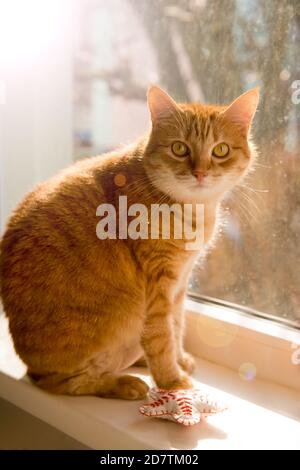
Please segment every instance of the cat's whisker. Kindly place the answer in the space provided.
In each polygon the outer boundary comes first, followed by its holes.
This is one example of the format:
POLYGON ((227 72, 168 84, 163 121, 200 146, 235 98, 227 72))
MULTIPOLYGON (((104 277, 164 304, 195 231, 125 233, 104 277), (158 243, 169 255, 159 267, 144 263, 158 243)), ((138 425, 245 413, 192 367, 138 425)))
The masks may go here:
MULTIPOLYGON (((260 216, 263 210, 263 204, 265 200, 261 193, 261 192, 252 191, 251 196, 252 196, 251 198, 247 192, 241 189, 240 192, 241 195, 254 207, 255 207, 260 216), (262 205, 258 206, 257 204, 253 196, 253 195, 257 198, 259 198, 259 203, 262 205)), ((247 190, 249 189, 251 188, 247 188, 247 190)))
POLYGON ((148 175, 143 175, 143 176, 136 179, 128 184, 125 185, 127 191, 129 188, 129 191, 132 187, 141 190, 141 183, 148 182, 149 180, 149 179, 148 175))
POLYGON ((258 207, 249 196, 249 195, 244 192, 239 185, 232 193, 231 198, 235 206, 244 217, 244 221, 245 219, 248 225, 251 221, 256 220, 261 213, 258 207))
MULTIPOLYGON (((247 212, 250 216, 252 220, 256 220, 259 215, 260 217, 261 213, 261 212, 257 205, 253 204, 253 200, 252 202, 250 198, 244 197, 244 202, 245 202, 244 206, 244 210, 247 210, 247 212)), ((242 204, 241 199, 239 202, 242 204)), ((241 195, 245 196, 244 194, 241 195)))
POLYGON ((249 208, 246 206, 239 200, 236 205, 237 211, 238 209, 239 214, 247 225, 251 224, 251 222, 253 219, 253 215, 250 211, 249 213, 249 208))
POLYGON ((240 184, 240 187, 244 188, 252 192, 257 193, 268 193, 271 191, 268 189, 261 189, 250 187, 244 184, 240 184))
POLYGON ((258 167, 267 169, 271 169, 272 167, 268 165, 265 165, 261 163, 258 163, 257 161, 253 163, 253 168, 258 167))

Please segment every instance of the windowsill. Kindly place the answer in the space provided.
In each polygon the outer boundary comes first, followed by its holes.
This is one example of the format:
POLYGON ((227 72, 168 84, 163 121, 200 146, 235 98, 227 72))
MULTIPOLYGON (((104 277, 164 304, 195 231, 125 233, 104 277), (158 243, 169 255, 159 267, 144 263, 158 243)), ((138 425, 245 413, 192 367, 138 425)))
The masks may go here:
MULTIPOLYGON (((229 405, 229 410, 191 428, 184 428, 176 424, 156 419, 149 419, 139 415, 138 408, 141 402, 129 402, 118 400, 101 399, 96 397, 76 397, 54 396, 44 392, 23 380, 16 380, 4 374, 0 374, 0 397, 10 402, 68 435, 88 447, 95 449, 266 449, 300 449, 300 395, 297 391, 259 379, 249 382, 243 381, 236 371, 198 359, 195 377, 196 385, 212 394, 229 405)), ((4 369, 6 373, 20 379, 24 371, 10 351, 11 362, 7 356, 4 369)), ((150 382, 146 369, 132 368, 132 372, 150 382)))
MULTIPOLYGON (((23 380, 17 382, 8 376, 0 374, 0 396, 87 446, 94 449, 258 449, 300 449, 300 409, 299 394, 283 387, 257 380, 253 383, 243 383, 234 372, 199 359, 196 377, 197 386, 212 393, 230 406, 228 411, 190 428, 184 428, 176 424, 156 419, 145 418, 138 413, 139 402, 129 402, 91 397, 77 397, 55 396, 46 393, 23 380), (267 410, 271 404, 273 411, 267 410), (247 399, 239 398, 246 395, 247 399)), ((135 369, 131 371, 149 381, 146 370, 135 369)))
POLYGON ((0 398, 0 451, 5 450, 16 450, 20 449, 25 450, 57 450, 86 450, 88 447, 71 438, 57 429, 9 402, 0 398))

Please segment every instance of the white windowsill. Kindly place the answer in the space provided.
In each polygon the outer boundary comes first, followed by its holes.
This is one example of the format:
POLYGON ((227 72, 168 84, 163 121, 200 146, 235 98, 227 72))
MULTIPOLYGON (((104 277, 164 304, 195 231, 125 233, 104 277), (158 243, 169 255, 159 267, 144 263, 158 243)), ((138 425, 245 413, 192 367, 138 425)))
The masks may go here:
MULTIPOLYGON (((5 375, 0 374, 0 396, 89 447, 95 449, 260 449, 300 449, 300 409, 299 394, 288 389, 261 381, 253 383, 242 383, 235 373, 225 368, 199 360, 197 374, 197 386, 212 393, 230 406, 228 411, 190 428, 184 428, 176 424, 156 419, 145 418, 139 414, 138 409, 141 402, 127 402, 119 400, 111 400, 94 397, 77 397, 55 396, 46 393, 23 380, 17 381, 5 375)), ((136 368, 131 371, 149 381, 145 370, 141 371, 136 368)))
MULTIPOLYGON (((297 391, 258 379, 248 383, 241 379, 236 371, 198 359, 195 379, 196 385, 212 394, 229 405, 228 411, 190 428, 184 428, 176 424, 156 419, 145 418, 139 414, 138 409, 141 402, 129 402, 118 400, 101 399, 96 397, 76 397, 54 396, 40 390, 24 380, 14 380, 22 377, 24 368, 13 353, 11 343, 7 341, 6 323, 2 315, 0 319, 2 330, 0 337, 2 356, 0 367, 7 374, 0 374, 0 397, 10 402, 42 420, 87 446, 94 449, 252 449, 300 449, 300 395, 297 391)), ((132 368, 132 372, 150 381, 146 369, 132 368)))

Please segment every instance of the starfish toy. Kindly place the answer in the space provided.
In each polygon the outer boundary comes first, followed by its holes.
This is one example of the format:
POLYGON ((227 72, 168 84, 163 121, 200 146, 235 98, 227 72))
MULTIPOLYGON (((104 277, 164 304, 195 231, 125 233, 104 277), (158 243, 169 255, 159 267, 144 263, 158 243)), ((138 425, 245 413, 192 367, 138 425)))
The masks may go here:
POLYGON ((164 390, 152 388, 149 393, 149 403, 141 406, 139 412, 145 416, 166 419, 187 426, 192 426, 200 422, 201 418, 204 418, 226 410, 228 408, 223 404, 219 403, 208 395, 196 389, 180 390, 164 390))

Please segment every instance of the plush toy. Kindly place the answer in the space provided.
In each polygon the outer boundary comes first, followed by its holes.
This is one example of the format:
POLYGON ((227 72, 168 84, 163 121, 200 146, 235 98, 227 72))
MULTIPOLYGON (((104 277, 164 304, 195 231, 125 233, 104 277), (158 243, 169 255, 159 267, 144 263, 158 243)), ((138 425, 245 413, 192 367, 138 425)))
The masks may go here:
POLYGON ((226 410, 228 408, 223 404, 219 403, 208 395, 197 389, 181 390, 170 391, 153 388, 149 393, 149 403, 141 406, 139 410, 143 416, 167 419, 176 422, 185 426, 191 426, 199 423, 201 419, 226 410))

